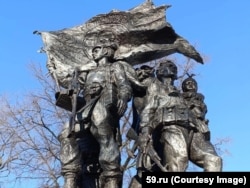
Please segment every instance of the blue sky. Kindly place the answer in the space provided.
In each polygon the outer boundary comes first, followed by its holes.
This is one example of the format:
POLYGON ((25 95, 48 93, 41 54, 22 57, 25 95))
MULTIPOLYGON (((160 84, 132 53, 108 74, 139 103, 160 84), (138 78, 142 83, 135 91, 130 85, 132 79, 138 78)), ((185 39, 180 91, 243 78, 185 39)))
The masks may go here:
MULTIPOLYGON (((248 116, 250 118, 250 103, 249 99, 250 93, 249 75, 250 67, 249 57, 250 51, 248 44, 250 44, 250 0, 244 0, 239 1, 227 0, 177 1, 175 0, 153 0, 156 6, 167 4, 173 6, 167 10, 167 20, 173 27, 177 33, 193 44, 200 53, 210 57, 205 65, 197 64, 196 68, 197 78, 199 85, 199 90, 205 95, 208 108, 208 112, 207 117, 210 121, 210 127, 212 134, 212 141, 216 142, 217 138, 231 138, 230 143, 225 145, 226 149, 230 151, 230 155, 224 156, 224 171, 250 171, 250 151, 249 147, 250 141, 250 129, 248 116)), ((46 31, 53 31, 75 26, 83 23, 95 15, 102 13, 107 13, 113 9, 123 10, 127 10, 141 4, 144 0, 118 0, 107 0, 103 1, 99 0, 83 1, 77 0, 71 1, 67 0, 53 1, 49 0, 35 1, 8 0, 0 3, 0 21, 1 25, 0 40, 0 62, 1 66, 0 73, 0 94, 24 93, 39 86, 34 78, 28 68, 28 64, 32 62, 36 62, 43 65, 46 70, 46 54, 36 53, 43 45, 41 37, 31 33, 35 30, 46 31)))

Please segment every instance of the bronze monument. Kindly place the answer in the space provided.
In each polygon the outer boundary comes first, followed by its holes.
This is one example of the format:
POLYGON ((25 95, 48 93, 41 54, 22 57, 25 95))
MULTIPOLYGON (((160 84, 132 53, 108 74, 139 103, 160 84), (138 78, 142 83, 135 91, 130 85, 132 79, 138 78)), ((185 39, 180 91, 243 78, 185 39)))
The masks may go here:
POLYGON ((61 133, 58 137, 61 144, 61 154, 62 174, 64 178, 64 188, 121 188, 123 184, 122 180, 126 166, 122 165, 120 149, 122 142, 122 138, 120 130, 120 120, 127 109, 128 103, 132 102, 133 114, 133 123, 127 135, 136 141, 133 150, 138 150, 137 163, 136 167, 137 173, 128 187, 136 188, 141 187, 141 173, 148 171, 186 171, 189 160, 208 171, 222 171, 222 162, 210 141, 210 133, 206 116, 207 108, 204 102, 204 96, 198 92, 197 82, 189 76, 182 84, 182 90, 177 88, 174 83, 178 78, 178 72, 177 67, 173 61, 167 59, 159 60, 175 53, 179 53, 194 60, 199 63, 203 64, 203 59, 193 46, 185 39, 176 33, 172 27, 166 20, 165 11, 171 6, 161 6, 157 7, 149 0, 140 5, 127 11, 112 11, 106 14, 97 15, 81 25, 56 31, 35 31, 34 33, 41 35, 44 43, 43 50, 47 56, 47 68, 58 87, 55 104, 60 107, 70 112, 69 121, 64 125, 61 133), (154 60, 158 61, 156 67, 152 67, 146 64, 154 60))

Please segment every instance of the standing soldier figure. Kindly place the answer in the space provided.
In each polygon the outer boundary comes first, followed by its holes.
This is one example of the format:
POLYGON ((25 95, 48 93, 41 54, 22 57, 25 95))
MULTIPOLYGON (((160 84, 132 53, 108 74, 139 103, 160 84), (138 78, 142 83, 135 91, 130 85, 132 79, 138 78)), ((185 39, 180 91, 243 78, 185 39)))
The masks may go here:
POLYGON ((157 68, 156 73, 157 80, 156 78, 149 86, 147 92, 147 104, 141 114, 140 133, 139 140, 141 151, 145 152, 150 139, 153 135, 153 140, 154 146, 159 146, 156 149, 163 162, 163 166, 167 167, 167 171, 185 171, 188 165, 188 144, 190 132, 193 128, 190 124, 191 115, 189 109, 186 105, 179 90, 174 86, 174 82, 177 78, 177 67, 171 60, 162 60, 157 68))
POLYGON ((205 117, 207 112, 207 107, 204 101, 204 95, 198 92, 198 85, 195 79, 192 78, 192 76, 187 77, 182 83, 183 96, 187 105, 188 105, 190 109, 193 113, 195 118, 194 125, 196 129, 193 133, 190 142, 190 154, 189 156, 191 161, 198 166, 204 169, 204 171, 222 171, 222 160, 216 152, 214 147, 210 141, 210 131, 208 125, 208 121, 205 117))
POLYGON ((85 84, 83 92, 86 102, 85 106, 77 112, 77 122, 81 125, 88 125, 91 133, 98 143, 100 148, 99 157, 99 161, 102 171, 100 176, 102 188, 120 188, 122 180, 121 163, 120 165, 121 160, 119 148, 121 143, 120 131, 119 126, 119 121, 121 117, 127 109, 127 102, 131 99, 132 91, 129 81, 127 79, 124 68, 121 64, 114 62, 113 56, 118 46, 112 44, 108 45, 101 44, 94 47, 92 53, 93 58, 97 65, 97 67, 91 71, 87 72, 86 77, 82 79, 85 84))

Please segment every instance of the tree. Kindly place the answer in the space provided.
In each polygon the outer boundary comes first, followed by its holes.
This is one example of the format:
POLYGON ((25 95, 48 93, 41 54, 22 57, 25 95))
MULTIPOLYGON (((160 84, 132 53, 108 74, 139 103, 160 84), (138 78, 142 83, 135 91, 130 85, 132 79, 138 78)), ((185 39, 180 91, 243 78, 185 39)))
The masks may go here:
POLYGON ((59 154, 60 144, 57 137, 64 122, 67 120, 68 116, 67 112, 55 106, 55 99, 53 98, 55 91, 54 82, 49 78, 43 75, 41 68, 31 64, 31 68, 36 78, 42 86, 38 92, 31 92, 21 98, 21 101, 14 101, 6 97, 1 97, 0 128, 0 153, 2 157, 2 165, 0 175, 1 181, 1 185, 5 186, 10 183, 17 183, 23 181, 31 181, 35 180, 42 187, 60 187, 60 163, 59 154))

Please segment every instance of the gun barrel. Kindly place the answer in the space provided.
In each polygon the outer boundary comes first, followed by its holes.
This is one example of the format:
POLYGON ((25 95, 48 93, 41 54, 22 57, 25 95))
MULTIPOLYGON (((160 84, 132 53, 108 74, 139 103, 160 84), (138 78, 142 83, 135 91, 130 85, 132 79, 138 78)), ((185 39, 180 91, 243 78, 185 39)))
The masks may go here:
POLYGON ((148 151, 147 153, 151 159, 152 160, 156 163, 156 165, 160 168, 162 172, 168 172, 167 168, 165 167, 161 164, 161 160, 157 153, 154 149, 151 143, 148 145, 148 151))
MULTIPOLYGON (((161 164, 161 160, 159 156, 153 147, 152 141, 151 139, 148 143, 146 151, 146 155, 148 155, 151 159, 151 160, 155 162, 155 164, 162 170, 160 171, 167 172, 168 172, 167 168, 165 167, 161 164)), ((127 138, 134 140, 135 140, 134 146, 137 148, 138 146, 138 141, 137 141, 139 136, 137 134, 133 128, 130 128, 128 132, 127 133, 127 138)), ((128 158, 126 162, 127 163, 129 162, 130 158, 128 158)))

